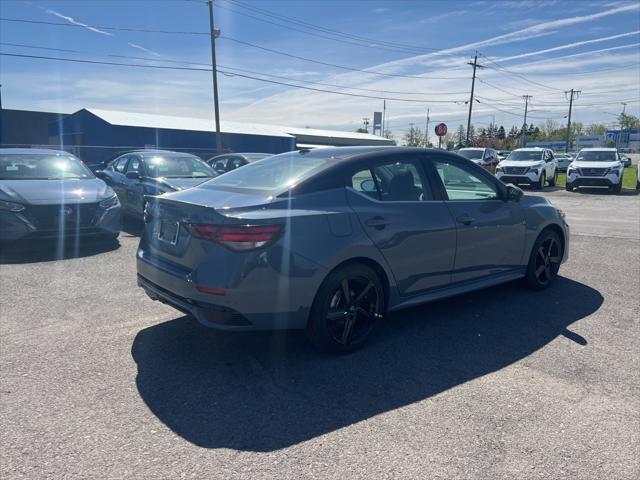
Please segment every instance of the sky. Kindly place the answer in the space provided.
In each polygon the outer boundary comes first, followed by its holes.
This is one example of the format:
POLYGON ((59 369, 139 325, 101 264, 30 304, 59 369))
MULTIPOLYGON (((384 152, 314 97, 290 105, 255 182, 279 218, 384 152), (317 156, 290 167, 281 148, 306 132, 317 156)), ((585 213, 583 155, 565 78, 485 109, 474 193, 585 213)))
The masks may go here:
MULTIPOLYGON (((216 41, 221 119, 291 126, 356 130, 386 103, 386 126, 398 138, 413 124, 425 128, 428 108, 432 133, 434 123, 445 122, 451 131, 466 123, 474 54, 479 57, 472 122, 478 129, 493 122, 506 128, 523 123, 524 95, 530 95, 529 122, 541 126, 548 120, 565 124, 568 107, 567 90, 581 90, 574 102, 573 120, 587 124, 597 122, 612 126, 621 110, 640 116, 640 1, 560 1, 556 0, 470 1, 294 1, 214 0, 215 24, 222 32, 216 41)), ((0 63, 3 107, 71 113, 86 107, 213 119, 213 103, 208 9, 202 0, 62 0, 56 1, 0 0, 0 63), (125 63, 129 66, 82 62, 125 63)))

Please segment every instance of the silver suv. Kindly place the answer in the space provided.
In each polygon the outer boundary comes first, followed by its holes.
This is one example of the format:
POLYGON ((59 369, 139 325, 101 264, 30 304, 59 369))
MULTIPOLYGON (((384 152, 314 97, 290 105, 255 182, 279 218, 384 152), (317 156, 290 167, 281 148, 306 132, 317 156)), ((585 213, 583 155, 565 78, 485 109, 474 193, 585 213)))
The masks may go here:
POLYGON ((507 158, 501 161, 496 168, 496 177, 505 183, 524 184, 529 184, 538 189, 542 189, 547 181, 550 186, 555 186, 557 181, 558 173, 558 165, 552 150, 544 148, 535 147, 533 148, 522 148, 512 151, 507 158))
POLYGON ((624 166, 616 148, 585 148, 580 151, 575 159, 569 166, 567 172, 566 191, 572 191, 576 188, 584 186, 587 187, 597 186, 602 187, 607 187, 616 194, 621 192, 624 169, 624 166))

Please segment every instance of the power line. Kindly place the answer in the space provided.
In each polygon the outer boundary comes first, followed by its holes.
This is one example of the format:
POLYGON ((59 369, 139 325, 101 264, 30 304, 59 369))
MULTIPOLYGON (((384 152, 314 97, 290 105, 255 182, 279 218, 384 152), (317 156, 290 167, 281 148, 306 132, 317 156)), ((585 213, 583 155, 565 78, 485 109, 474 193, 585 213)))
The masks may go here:
MULTIPOLYGON (((0 55, 4 56, 20 58, 26 58, 89 64, 130 67, 171 70, 192 71, 211 72, 212 68, 202 68, 154 65, 148 65, 129 63, 109 62, 97 61, 82 59, 75 59, 59 57, 37 56, 33 55, 15 54, 0 52, 0 55)), ((219 72, 231 77, 235 76, 273 84, 281 85, 295 88, 319 92, 353 97, 377 99, 416 103, 425 103, 425 100, 374 96, 320 89, 271 80, 223 70, 218 70, 219 72)), ((461 103, 458 101, 441 101, 441 103, 461 103)))
POLYGON ((229 11, 233 13, 265 23, 301 33, 319 38, 322 38, 346 44, 378 50, 385 50, 393 52, 409 52, 414 54, 426 53, 423 51, 421 52, 404 48, 393 47, 382 45, 375 45, 370 42, 367 44, 342 38, 336 38, 331 36, 316 32, 305 30, 281 23, 276 22, 233 9, 223 5, 216 4, 217 8, 229 11))
POLYGON ((20 19, 4 17, 0 17, 0 21, 22 23, 37 24, 66 27, 79 28, 85 28, 89 27, 109 31, 124 31, 129 32, 152 33, 168 34, 191 35, 203 35, 208 36, 209 32, 181 31, 148 29, 119 27, 96 25, 80 25, 60 22, 44 21, 25 19, 20 19))
POLYGON ((273 49, 265 47, 252 43, 237 39, 224 35, 223 34, 220 38, 244 45, 259 49, 265 51, 300 60, 346 70, 351 71, 383 76, 394 77, 410 78, 427 80, 432 79, 444 80, 463 79, 468 77, 441 77, 425 76, 407 75, 387 73, 370 70, 362 69, 325 62, 304 57, 273 49))
POLYGON ((440 49, 418 46, 386 41, 381 39, 377 39, 365 37, 358 35, 324 27, 281 14, 277 14, 271 11, 264 9, 236 0, 227 0, 228 2, 245 9, 280 21, 285 20, 289 22, 312 30, 369 43, 373 42, 377 45, 382 45, 416 51, 414 53, 424 53, 425 50, 430 50, 436 52, 440 49))
MULTIPOLYGON (((125 55, 109 54, 103 54, 84 50, 64 49, 32 45, 16 43, 0 42, 0 45, 32 49, 99 56, 149 61, 154 62, 160 62, 184 65, 196 65, 208 67, 212 67, 212 63, 204 63, 185 61, 180 61, 172 59, 162 59, 156 58, 125 55)), ((223 65, 218 66, 228 70, 236 70, 242 72, 303 83, 340 88, 345 88, 351 90, 366 91, 376 93, 384 93, 406 95, 424 95, 424 92, 416 92, 398 91, 379 89, 355 87, 344 85, 318 82, 277 75, 269 74, 261 72, 223 65)), ((452 92, 442 92, 438 91, 439 95, 460 95, 468 93, 466 91, 452 92)), ((437 102, 440 100, 433 100, 437 102)))
POLYGON ((501 65, 485 56, 482 56, 489 62, 496 66, 494 67, 487 67, 493 70, 497 70, 502 71, 509 74, 514 75, 532 84, 551 90, 558 91, 562 91, 562 89, 555 88, 529 79, 523 75, 516 72, 514 72, 503 67, 501 65))

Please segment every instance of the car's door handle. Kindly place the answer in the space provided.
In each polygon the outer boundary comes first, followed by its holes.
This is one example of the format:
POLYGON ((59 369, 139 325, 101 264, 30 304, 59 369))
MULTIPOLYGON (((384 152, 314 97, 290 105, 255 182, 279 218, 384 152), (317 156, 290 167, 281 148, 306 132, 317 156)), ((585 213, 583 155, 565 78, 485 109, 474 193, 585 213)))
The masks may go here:
POLYGON ((471 224, 475 219, 467 214, 464 214, 464 215, 457 217, 456 220, 459 223, 463 223, 461 224, 467 225, 471 224))
POLYGON ((378 216, 366 220, 365 224, 369 227, 370 227, 378 229, 382 229, 386 227, 390 222, 382 217, 378 216))

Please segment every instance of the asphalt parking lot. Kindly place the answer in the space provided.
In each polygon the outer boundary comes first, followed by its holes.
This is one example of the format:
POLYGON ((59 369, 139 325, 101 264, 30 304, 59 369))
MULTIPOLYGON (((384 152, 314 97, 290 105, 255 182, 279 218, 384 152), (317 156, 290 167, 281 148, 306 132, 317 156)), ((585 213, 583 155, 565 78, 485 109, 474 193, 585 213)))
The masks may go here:
POLYGON ((570 259, 551 291, 532 293, 516 282, 390 315, 381 335, 364 350, 345 357, 318 354, 300 333, 225 334, 205 329, 175 310, 148 299, 136 286, 134 256, 137 240, 134 224, 113 244, 88 243, 59 250, 51 244, 5 246, 0 254, 0 337, 1 419, 0 478, 314 478, 635 479, 640 475, 640 198, 630 192, 620 197, 600 192, 572 193, 557 191, 543 193, 566 212, 572 231, 570 259))

